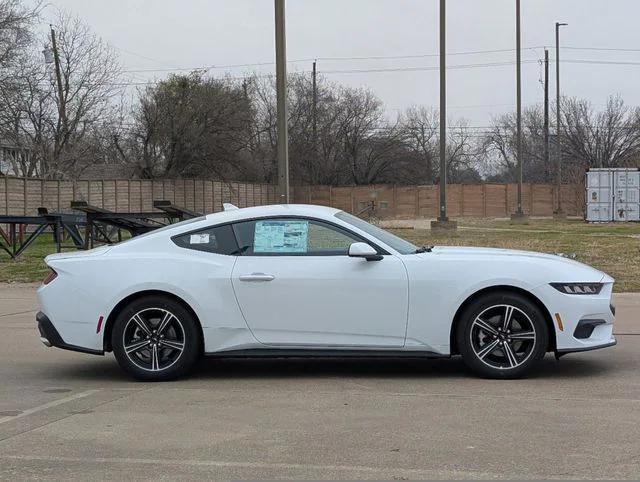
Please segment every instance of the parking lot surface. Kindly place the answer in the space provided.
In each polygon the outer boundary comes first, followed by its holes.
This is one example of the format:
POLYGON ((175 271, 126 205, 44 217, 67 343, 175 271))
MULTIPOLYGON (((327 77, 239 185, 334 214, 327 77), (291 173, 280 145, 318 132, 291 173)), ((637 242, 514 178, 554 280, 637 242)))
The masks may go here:
POLYGON ((569 355, 557 362, 550 354, 530 379, 511 381, 480 380, 471 376, 460 360, 301 360, 203 361, 190 379, 161 384, 139 383, 126 378, 111 355, 98 357, 43 347, 35 329, 35 285, 0 285, 0 479, 163 479, 342 478, 355 479, 430 478, 640 478, 640 294, 616 294, 618 346, 601 351, 569 355))

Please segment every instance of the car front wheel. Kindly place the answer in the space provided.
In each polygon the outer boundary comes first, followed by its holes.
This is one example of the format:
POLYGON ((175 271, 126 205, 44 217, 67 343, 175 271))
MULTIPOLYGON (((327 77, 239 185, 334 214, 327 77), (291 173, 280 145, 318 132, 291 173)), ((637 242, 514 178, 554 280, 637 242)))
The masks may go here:
POLYGON ((466 365, 479 375, 490 378, 519 378, 526 374, 536 362, 545 355, 548 345, 548 331, 544 316, 538 307, 527 298, 518 294, 505 292, 486 295, 475 300, 463 313, 457 335, 458 348, 466 365))
POLYGON ((193 315, 179 303, 171 299, 160 296, 150 296, 133 301, 117 316, 112 333, 112 345, 115 357, 122 368, 137 379, 149 381, 161 381, 173 379, 185 375, 190 371, 200 354, 200 333, 193 315))

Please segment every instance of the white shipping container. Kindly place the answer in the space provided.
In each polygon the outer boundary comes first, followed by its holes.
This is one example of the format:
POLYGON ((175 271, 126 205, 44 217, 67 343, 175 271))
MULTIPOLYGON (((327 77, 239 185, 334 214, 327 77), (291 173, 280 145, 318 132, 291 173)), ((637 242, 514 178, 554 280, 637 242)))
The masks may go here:
POLYGON ((640 221, 640 171, 636 169, 613 168, 613 169, 601 168, 587 170, 586 183, 586 220, 590 222, 633 221, 640 221))
POLYGON ((587 188, 586 211, 586 220, 590 222, 609 222, 613 220, 613 208, 612 204, 613 192, 612 187, 613 179, 612 172, 608 170, 588 170, 587 175, 586 184, 587 188))
POLYGON ((613 171, 614 181, 614 221, 640 221, 639 203, 640 199, 640 171, 636 170, 627 170, 623 171, 613 171))

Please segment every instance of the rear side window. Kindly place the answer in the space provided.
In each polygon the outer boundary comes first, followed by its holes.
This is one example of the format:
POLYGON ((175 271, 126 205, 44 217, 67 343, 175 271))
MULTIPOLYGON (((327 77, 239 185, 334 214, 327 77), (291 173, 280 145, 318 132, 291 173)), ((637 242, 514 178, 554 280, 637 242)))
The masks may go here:
POLYGON ((173 242, 180 247, 193 250, 225 255, 238 255, 238 248, 233 231, 230 225, 225 225, 216 227, 208 228, 198 231, 176 236, 172 238, 173 242))

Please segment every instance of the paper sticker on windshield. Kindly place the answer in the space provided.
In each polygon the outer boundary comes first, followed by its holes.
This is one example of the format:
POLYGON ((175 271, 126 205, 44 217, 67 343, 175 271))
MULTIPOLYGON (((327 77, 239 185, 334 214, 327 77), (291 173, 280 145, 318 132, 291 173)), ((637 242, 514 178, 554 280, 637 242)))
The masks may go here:
POLYGON ((192 234, 190 237, 190 244, 208 244, 210 240, 210 235, 207 233, 201 233, 197 234, 192 234))
POLYGON ((254 243, 254 253, 306 253, 308 245, 308 221, 274 221, 258 221, 255 226, 254 243))

